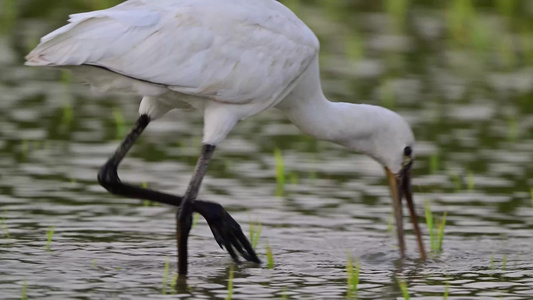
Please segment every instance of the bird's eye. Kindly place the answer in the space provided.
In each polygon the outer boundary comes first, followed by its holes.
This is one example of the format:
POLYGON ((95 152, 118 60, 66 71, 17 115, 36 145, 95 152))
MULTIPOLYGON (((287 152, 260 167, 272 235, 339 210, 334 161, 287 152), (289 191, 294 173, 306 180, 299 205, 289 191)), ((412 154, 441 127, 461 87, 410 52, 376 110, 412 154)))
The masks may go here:
POLYGON ((404 156, 410 157, 412 154, 412 148, 408 146, 404 148, 404 156))

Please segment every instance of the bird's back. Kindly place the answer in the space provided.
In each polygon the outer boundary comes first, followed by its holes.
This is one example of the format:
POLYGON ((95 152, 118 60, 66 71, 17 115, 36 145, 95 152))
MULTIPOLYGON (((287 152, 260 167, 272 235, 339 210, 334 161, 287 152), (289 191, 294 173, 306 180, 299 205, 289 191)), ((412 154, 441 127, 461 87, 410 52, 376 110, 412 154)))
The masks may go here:
POLYGON ((37 47, 27 57, 27 65, 60 67, 86 65, 97 66, 128 77, 167 87, 173 91, 212 99, 220 102, 240 104, 278 98, 282 96, 317 55, 319 45, 316 37, 309 28, 288 9, 275 0, 130 0, 110 9, 72 15, 68 24, 45 36, 37 47))

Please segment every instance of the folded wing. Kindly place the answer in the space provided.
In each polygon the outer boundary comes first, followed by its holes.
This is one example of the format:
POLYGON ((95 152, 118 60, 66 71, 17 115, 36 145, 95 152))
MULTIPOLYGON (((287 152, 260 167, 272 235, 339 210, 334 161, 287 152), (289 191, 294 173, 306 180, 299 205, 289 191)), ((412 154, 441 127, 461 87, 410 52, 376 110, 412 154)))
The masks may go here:
POLYGON ((211 98, 220 101, 238 104, 278 97, 302 73, 317 54, 319 48, 317 39, 307 26, 280 4, 270 0, 242 0, 220 1, 208 0, 156 1, 132 0, 110 9, 70 16, 69 24, 43 37, 40 44, 27 57, 27 65, 59 67, 63 66, 92 65, 102 67, 126 76, 165 86, 178 92, 211 98), (258 8, 258 4, 265 4, 258 8))

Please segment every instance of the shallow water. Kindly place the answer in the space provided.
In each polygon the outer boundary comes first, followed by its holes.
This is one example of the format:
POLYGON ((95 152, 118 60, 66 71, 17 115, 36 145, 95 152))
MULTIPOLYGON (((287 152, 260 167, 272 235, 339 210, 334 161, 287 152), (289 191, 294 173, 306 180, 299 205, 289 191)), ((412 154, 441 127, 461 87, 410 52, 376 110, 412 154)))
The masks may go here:
MULTIPOLYGON (((222 203, 248 234, 249 221, 262 223, 258 251, 264 262, 267 243, 273 249, 275 268, 245 264, 235 267, 233 299, 266 299, 287 297, 291 299, 326 299, 345 298, 347 253, 359 258, 361 269, 358 299, 394 299, 402 296, 396 277, 406 282, 412 299, 442 299, 448 285, 450 299, 529 299, 533 297, 533 210, 529 188, 533 185, 533 72, 531 27, 521 26, 533 17, 533 4, 519 1, 510 19, 495 6, 482 3, 475 8, 477 24, 454 25, 446 16, 454 16, 451 6, 439 7, 424 1, 414 1, 401 26, 377 4, 343 1, 312 1, 304 5, 298 1, 289 2, 318 35, 322 43, 321 62, 325 93, 333 100, 390 105, 410 122, 417 137, 414 189, 419 215, 423 215, 423 201, 431 201, 434 214, 448 213, 443 252, 423 263, 417 260, 416 242, 406 217, 408 259, 400 261, 394 235, 390 230, 391 204, 382 168, 375 161, 337 146, 305 137, 275 109, 240 123, 217 151, 201 193, 201 198, 222 203), (276 196, 274 149, 281 148, 288 177, 283 196, 276 196)), ((165 261, 170 261, 169 283, 176 272, 174 209, 164 206, 147 206, 139 201, 111 196, 96 181, 96 172, 118 145, 120 135, 132 125, 137 116, 138 99, 96 94, 57 71, 22 67, 23 57, 42 35, 65 22, 67 14, 93 8, 101 3, 85 1, 50 4, 39 1, 25 1, 17 6, 18 17, 8 22, 4 16, 0 41, 0 132, 0 218, 0 299, 20 299, 25 284, 28 299, 93 299, 226 298, 230 258, 216 244, 206 223, 200 219, 191 236, 189 288, 176 294, 162 283, 165 261), (48 227, 55 227, 50 250, 46 251, 48 227)), ((194 111, 176 111, 151 124, 120 169, 122 180, 182 195, 199 152, 202 119, 194 111)), ((423 224, 428 246, 427 227, 423 224)))

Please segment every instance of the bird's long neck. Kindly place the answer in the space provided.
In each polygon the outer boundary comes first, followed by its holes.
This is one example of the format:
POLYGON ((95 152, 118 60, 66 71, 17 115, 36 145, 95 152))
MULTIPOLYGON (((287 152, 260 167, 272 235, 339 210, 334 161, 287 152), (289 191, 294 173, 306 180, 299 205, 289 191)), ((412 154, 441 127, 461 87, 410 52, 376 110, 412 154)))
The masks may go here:
POLYGON ((373 120, 375 106, 346 103, 330 102, 323 94, 320 81, 318 62, 313 62, 289 95, 280 103, 276 107, 285 113, 290 120, 303 132, 319 139, 333 142, 353 148, 363 152, 368 152, 367 146, 365 142, 372 133, 372 124, 377 120, 373 120), (352 145, 353 141, 361 141, 356 145, 352 145))

